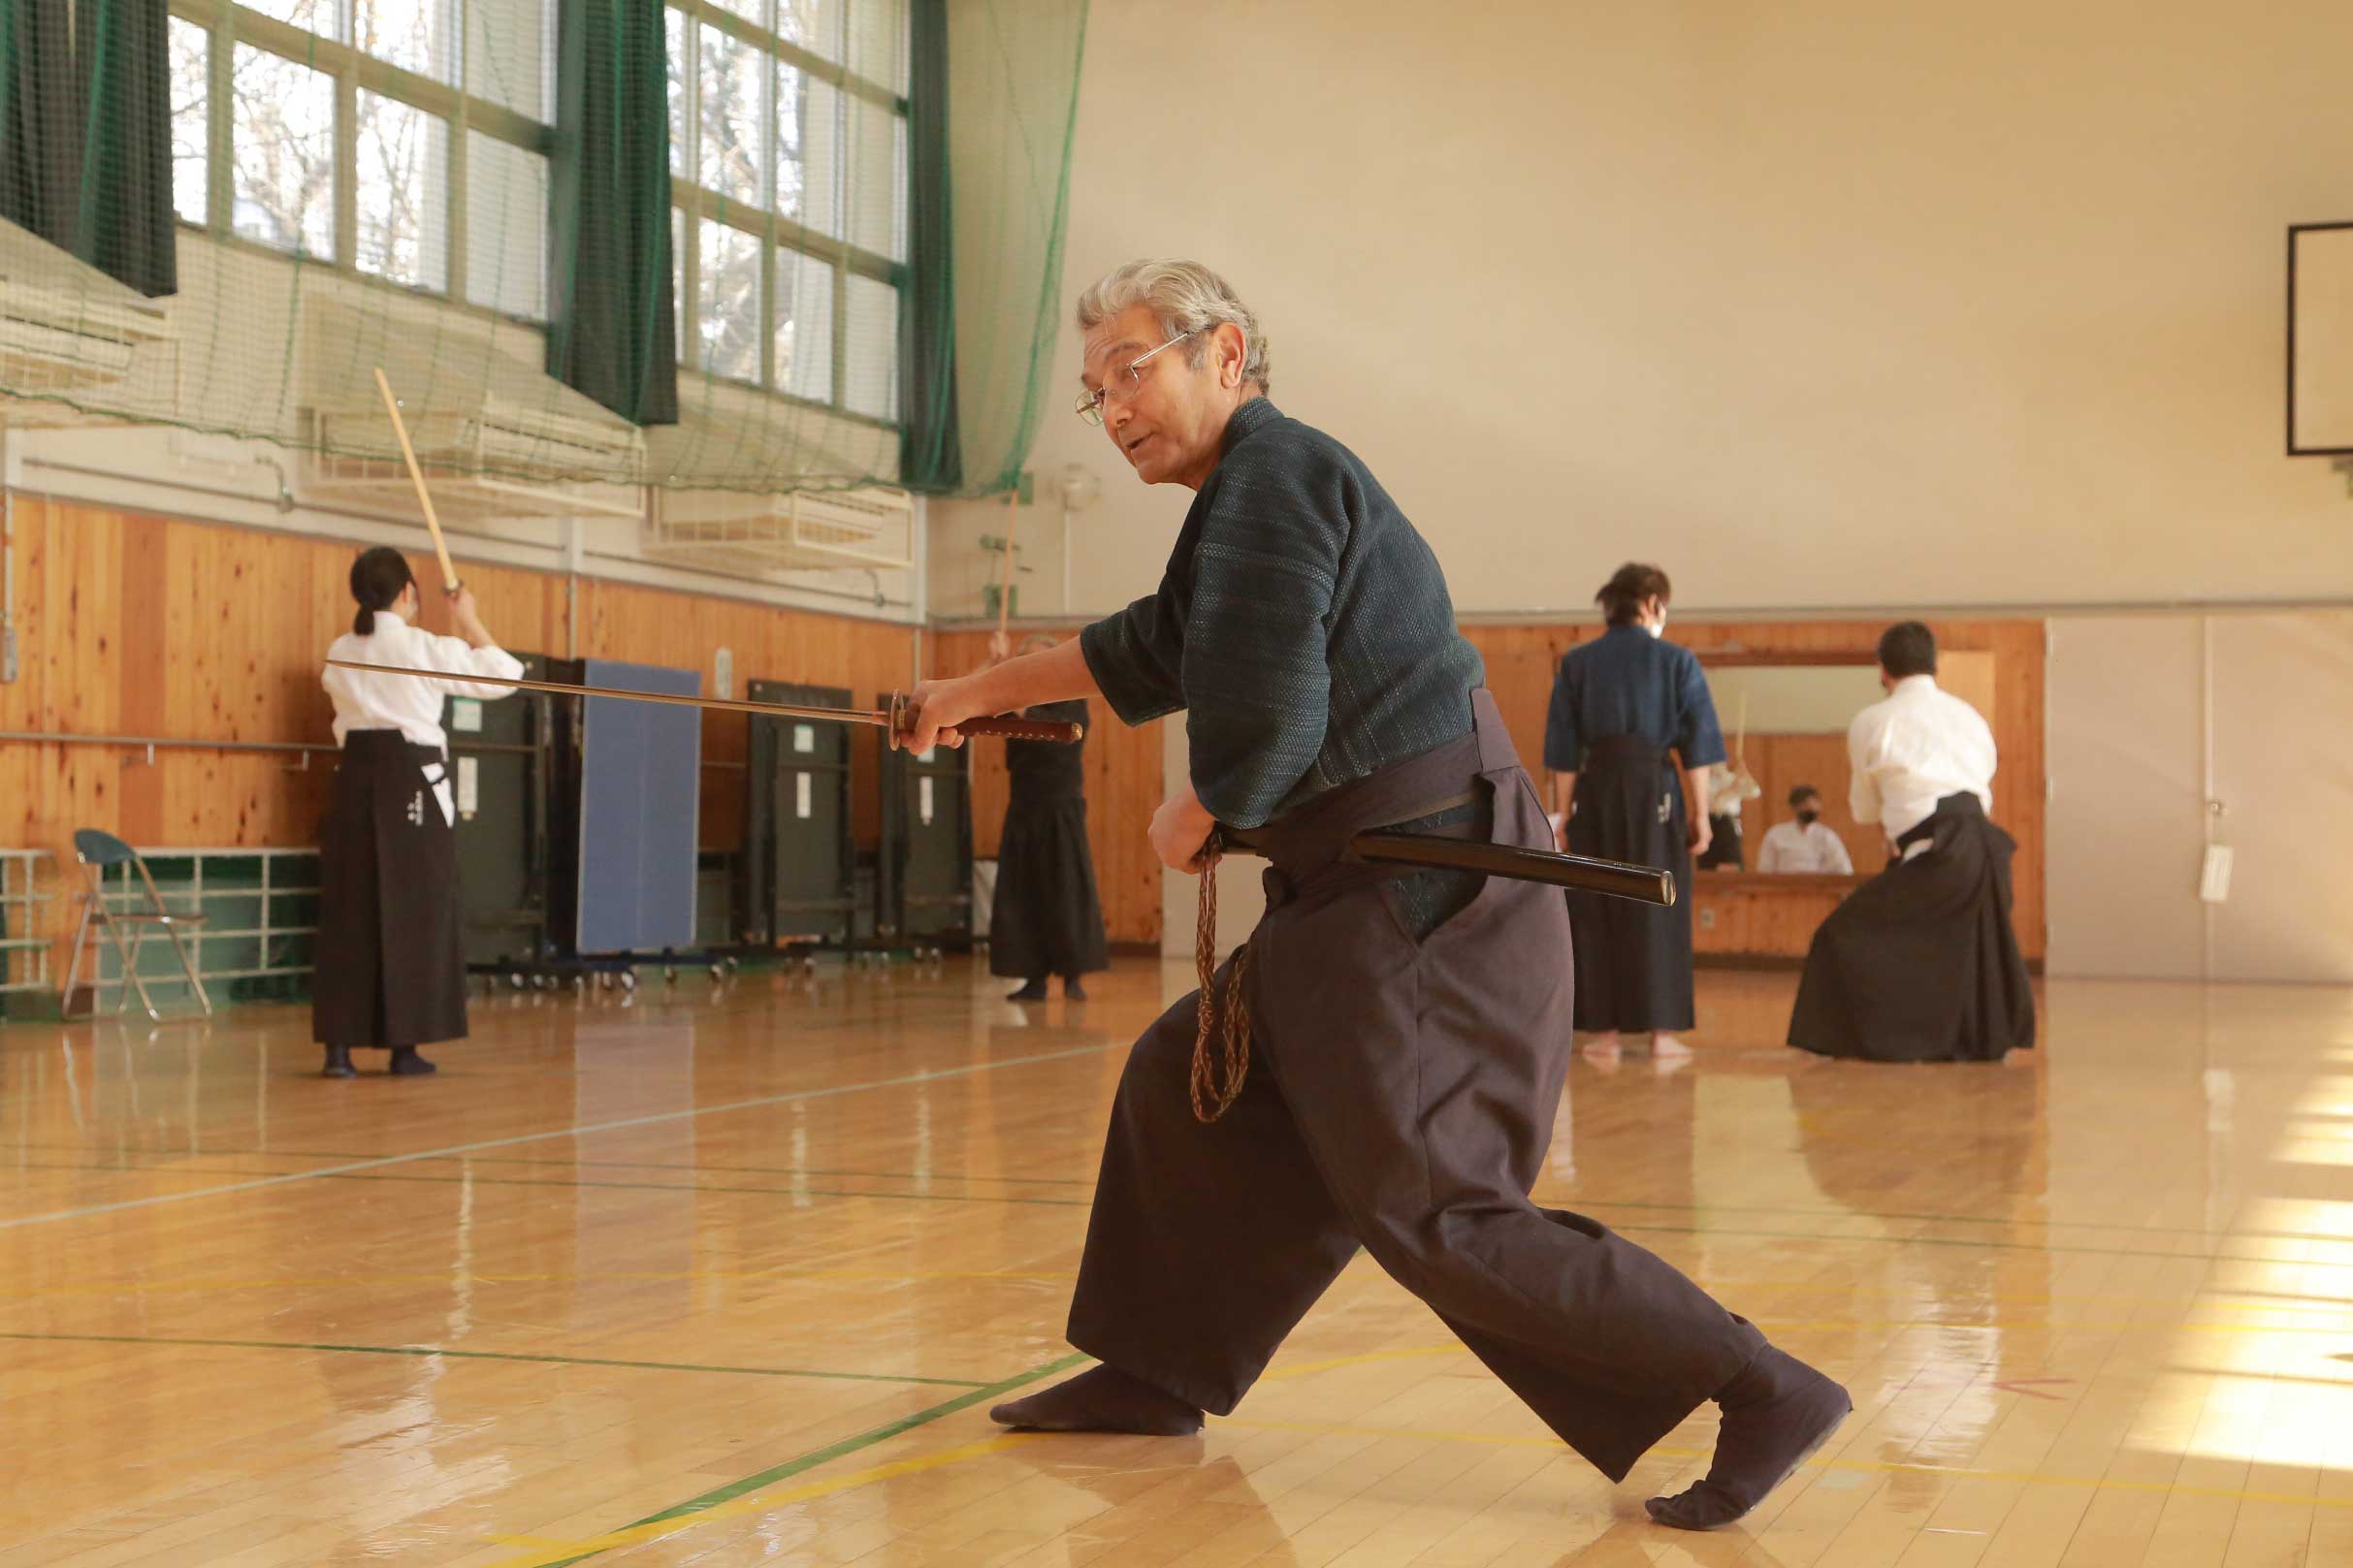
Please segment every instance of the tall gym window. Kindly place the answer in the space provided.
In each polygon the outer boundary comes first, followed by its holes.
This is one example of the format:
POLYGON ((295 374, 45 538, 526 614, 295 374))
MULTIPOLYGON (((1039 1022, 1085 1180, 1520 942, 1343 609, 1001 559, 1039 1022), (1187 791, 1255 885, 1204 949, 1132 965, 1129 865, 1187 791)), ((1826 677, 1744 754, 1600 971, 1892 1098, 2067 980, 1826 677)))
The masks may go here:
POLYGON ((880 421, 897 419, 898 299, 906 258, 908 31, 906 0, 670 0, 666 14, 680 359, 687 367, 880 421))
POLYGON ((548 153, 554 110, 555 0, 171 0, 173 204, 182 222, 272 249, 351 269, 397 284, 536 321, 547 317, 548 153))

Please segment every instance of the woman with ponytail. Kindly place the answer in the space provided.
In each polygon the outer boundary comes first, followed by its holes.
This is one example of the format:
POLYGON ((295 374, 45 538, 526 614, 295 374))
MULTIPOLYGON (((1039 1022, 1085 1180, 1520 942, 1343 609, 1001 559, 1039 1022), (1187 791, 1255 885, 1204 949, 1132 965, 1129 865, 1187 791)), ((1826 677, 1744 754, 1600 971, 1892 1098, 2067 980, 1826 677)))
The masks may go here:
POLYGON ((331 805, 320 830, 321 898, 313 985, 314 1038, 325 1047, 325 1076, 353 1077, 352 1047, 389 1049, 391 1074, 411 1076, 436 1071, 416 1049, 422 1043, 465 1038, 467 1033, 453 802, 441 717, 446 696, 492 699, 512 695, 512 688, 477 684, 471 677, 519 678, 524 667, 483 628, 471 593, 460 589, 450 601, 457 636, 433 635, 415 624, 421 600, 412 573, 399 551, 380 546, 361 553, 350 570, 350 589, 358 607, 350 633, 335 639, 330 658, 440 672, 444 680, 384 675, 328 666, 321 680, 335 707, 334 733, 342 750, 331 805))

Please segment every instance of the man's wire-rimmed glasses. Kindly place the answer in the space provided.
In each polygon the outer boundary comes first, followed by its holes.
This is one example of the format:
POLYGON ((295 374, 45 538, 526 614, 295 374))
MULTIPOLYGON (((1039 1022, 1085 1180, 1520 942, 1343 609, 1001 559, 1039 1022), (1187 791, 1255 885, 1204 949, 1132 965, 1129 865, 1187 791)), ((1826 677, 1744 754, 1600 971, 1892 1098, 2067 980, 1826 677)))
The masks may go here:
POLYGON ((1144 367, 1153 357, 1198 334, 1202 329, 1194 329, 1170 339, 1111 373, 1100 388, 1080 393, 1073 409, 1088 425, 1099 426, 1103 423, 1105 400, 1115 394, 1123 400, 1133 395, 1140 386, 1144 367))

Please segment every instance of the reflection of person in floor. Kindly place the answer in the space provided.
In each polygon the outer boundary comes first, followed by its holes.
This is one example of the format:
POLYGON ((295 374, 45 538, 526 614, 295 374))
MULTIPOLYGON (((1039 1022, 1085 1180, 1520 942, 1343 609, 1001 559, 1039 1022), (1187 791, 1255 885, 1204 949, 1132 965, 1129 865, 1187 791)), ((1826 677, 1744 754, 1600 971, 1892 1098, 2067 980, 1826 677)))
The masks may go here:
MULTIPOLYGON (((1066 999, 1085 1000, 1081 976, 1108 969, 1108 942, 1088 836, 1083 746, 1011 739, 1004 744, 1010 782, 989 931, 991 974, 1025 981, 1008 1000, 1046 1001, 1048 976, 1061 976, 1066 999)), ((1076 699, 1026 708, 1024 717, 1087 725, 1090 716, 1086 701, 1076 699)), ((1039 633, 1022 641, 1024 655, 1053 647, 1056 639, 1039 633)), ((1011 648, 991 644, 1000 659, 1011 648)))
POLYGON ((1811 944, 1788 1033, 1789 1044, 1826 1055, 1901 1062, 1992 1060, 2035 1042, 2035 1016, 2030 985, 2013 925, 2011 865, 2015 843, 1989 819, 1997 751, 1987 722, 1967 702, 1938 688, 1935 639, 1924 624, 1905 622, 1883 634, 1879 652, 1886 699, 1864 710, 1850 726, 1851 802, 1857 822, 1883 824, 1896 861, 1844 901, 1819 928, 1811 944))
POLYGON ((1553 1137, 1570 1041, 1567 912, 1555 889, 1457 872, 1396 874, 1342 858, 1352 833, 1384 824, 1530 848, 1548 847, 1551 830, 1455 617, 1436 559, 1359 458, 1269 401, 1266 338, 1225 280, 1195 263, 1142 262, 1119 269, 1082 296, 1084 417, 1101 423, 1142 478, 1197 492, 1159 590, 1055 649, 919 689, 918 748, 968 718, 1097 692, 1130 724, 1187 710, 1191 784, 1161 806, 1150 831, 1164 865, 1197 875, 1218 823, 1263 830, 1270 905, 1246 945, 1215 977, 1208 1015, 1188 997, 1145 1032, 1129 1057, 1116 1097, 1068 1333, 1103 1365, 991 1413, 1011 1427, 1180 1435, 1232 1409, 1360 1246, 1425 1302, 1567 1443, 1614 1480, 1703 1402, 1723 1408, 1722 1435, 1707 1478, 1649 1507, 1664 1522, 1699 1529, 1744 1515, 1827 1437, 1852 1407, 1843 1388, 1776 1348, 1661 1260, 1584 1216, 1537 1209, 1528 1199, 1553 1137))

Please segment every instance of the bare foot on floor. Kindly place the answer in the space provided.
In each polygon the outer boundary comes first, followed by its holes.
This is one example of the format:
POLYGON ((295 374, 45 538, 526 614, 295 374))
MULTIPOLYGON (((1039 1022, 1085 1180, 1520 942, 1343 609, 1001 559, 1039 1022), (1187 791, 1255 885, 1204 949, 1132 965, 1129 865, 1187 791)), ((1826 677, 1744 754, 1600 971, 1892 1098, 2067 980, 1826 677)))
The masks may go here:
POLYGON ((1155 1387, 1104 1363, 1039 1393, 993 1407, 989 1418, 1001 1425, 1026 1430, 1116 1432, 1168 1436, 1191 1435, 1203 1430, 1203 1412, 1155 1387))

